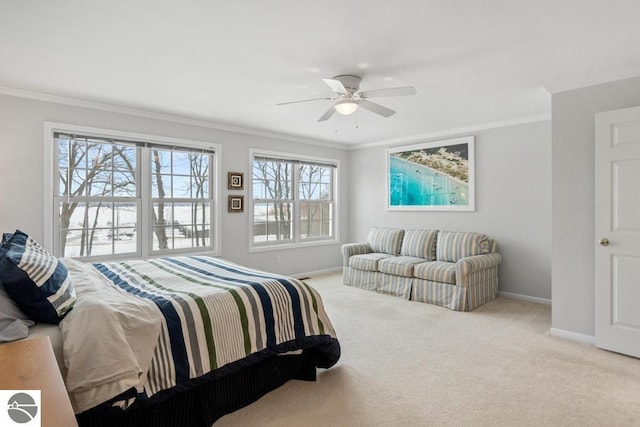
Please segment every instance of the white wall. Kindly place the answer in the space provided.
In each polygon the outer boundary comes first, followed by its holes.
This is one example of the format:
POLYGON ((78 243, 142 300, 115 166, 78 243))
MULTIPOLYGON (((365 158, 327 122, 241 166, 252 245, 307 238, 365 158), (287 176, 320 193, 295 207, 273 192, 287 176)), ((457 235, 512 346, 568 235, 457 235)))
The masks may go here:
POLYGON ((552 290, 552 329, 593 337, 595 328, 595 307, 594 302, 595 284, 594 267, 595 245, 595 174, 594 169, 595 151, 594 116, 596 112, 606 111, 640 105, 640 77, 552 94, 552 161, 553 203, 552 226, 553 237, 552 290))
POLYGON ((43 236, 44 177, 42 169, 43 159, 43 121, 50 121, 155 135, 217 142, 222 144, 222 172, 237 171, 248 173, 248 155, 250 147, 339 159, 341 163, 341 186, 339 190, 341 229, 340 242, 334 245, 292 250, 248 253, 248 214, 230 214, 226 212, 226 189, 220 194, 223 201, 221 255, 225 258, 257 268, 288 274, 312 272, 341 266, 340 245, 347 242, 363 240, 370 227, 375 225, 476 231, 486 233, 497 239, 504 260, 500 270, 500 290, 545 299, 551 298, 551 231, 550 160, 551 150, 550 122, 539 122, 476 132, 476 212, 391 212, 386 210, 385 147, 381 146, 350 151, 214 129, 206 127, 16 97, 0 95, 0 155, 3 181, 0 187, 0 231, 22 228, 41 240, 43 236), (281 256, 281 264, 276 263, 276 256, 281 256))
MULTIPOLYGON (((259 148, 297 154, 312 155, 339 160, 343 166, 339 172, 343 175, 342 184, 339 190, 341 228, 346 229, 349 198, 345 171, 350 153, 345 150, 219 130, 210 128, 105 111, 22 98, 0 95, 0 165, 2 172, 0 186, 0 231, 11 231, 20 228, 42 241, 44 234, 43 210, 44 202, 43 150, 44 138, 43 122, 50 121, 153 135, 216 142, 222 144, 222 178, 225 182, 220 199, 222 204, 221 215, 221 254, 224 258, 256 268, 287 274, 297 274, 335 268, 341 265, 340 245, 346 242, 348 232, 342 231, 340 243, 333 245, 255 253, 248 253, 248 213, 226 213, 226 173, 230 171, 245 172, 245 178, 249 178, 249 148, 259 148), (276 263, 276 256, 280 257, 281 263, 276 263)), ((245 187, 245 198, 249 194, 245 187)))
MULTIPOLYGON (((477 210, 473 212, 392 212, 386 210, 385 146, 347 151, 122 114, 0 95, 0 232, 22 228, 41 240, 43 236, 43 121, 51 121, 164 136, 219 142, 223 145, 222 172, 235 171, 248 172, 248 152, 251 147, 334 158, 342 162, 342 183, 340 193, 342 233, 337 245, 262 253, 248 253, 248 215, 222 213, 222 256, 237 262, 286 274, 309 272, 341 266, 340 244, 363 240, 371 225, 479 231, 496 238, 504 259, 500 269, 500 290, 553 300, 552 325, 554 329, 590 336, 594 334, 594 131, 594 113, 640 105, 640 77, 616 82, 552 94, 552 122, 539 122, 476 132, 476 187, 477 210), (275 264, 275 255, 281 255, 282 264, 275 264)), ((228 193, 223 189, 222 200, 228 193)))
POLYGON ((503 259, 499 272, 499 286, 501 291, 547 299, 551 299, 551 130, 549 121, 545 121, 475 132, 476 140, 476 212, 445 212, 387 211, 386 206, 386 172, 385 146, 365 148, 352 151, 350 165, 350 193, 352 198, 349 220, 351 226, 349 238, 353 241, 364 241, 371 226, 392 226, 406 228, 421 228, 460 231, 473 231, 485 233, 496 239, 503 259))

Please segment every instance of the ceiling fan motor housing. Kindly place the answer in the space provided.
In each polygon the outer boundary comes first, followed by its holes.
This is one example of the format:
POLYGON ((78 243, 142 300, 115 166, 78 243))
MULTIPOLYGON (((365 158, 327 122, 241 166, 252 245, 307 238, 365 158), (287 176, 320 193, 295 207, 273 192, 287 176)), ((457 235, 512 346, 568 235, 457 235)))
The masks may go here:
POLYGON ((351 95, 358 91, 361 79, 360 77, 353 75, 340 75, 332 78, 341 82, 344 88, 348 90, 351 95))

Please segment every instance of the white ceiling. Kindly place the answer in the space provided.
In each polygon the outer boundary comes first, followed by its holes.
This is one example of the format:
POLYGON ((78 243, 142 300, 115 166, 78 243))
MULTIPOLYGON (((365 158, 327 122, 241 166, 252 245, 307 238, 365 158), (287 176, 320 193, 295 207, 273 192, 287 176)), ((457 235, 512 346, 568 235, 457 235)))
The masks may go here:
POLYGON ((98 1, 76 0, 2 0, 0 4, 0 87, 74 98, 209 121, 222 125, 283 134, 308 139, 356 145, 385 141, 406 141, 453 129, 540 119, 550 116, 550 91, 640 75, 640 0, 600 0, 409 0, 239 1, 173 0, 98 1), (275 103, 333 95, 321 79, 341 74, 362 75, 361 90, 410 85, 417 87, 418 96, 375 99, 398 113, 387 119, 364 110, 348 118, 336 115, 324 124, 316 120, 330 105, 328 100, 276 107, 275 103))

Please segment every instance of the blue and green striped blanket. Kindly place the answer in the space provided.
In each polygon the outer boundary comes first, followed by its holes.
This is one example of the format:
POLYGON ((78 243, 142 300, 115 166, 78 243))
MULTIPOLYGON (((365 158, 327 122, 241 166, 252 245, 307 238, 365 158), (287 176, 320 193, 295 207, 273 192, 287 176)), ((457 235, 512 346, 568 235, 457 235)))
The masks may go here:
POLYGON ((300 280, 251 269, 217 258, 202 256, 185 256, 140 260, 93 263, 93 269, 113 284, 124 297, 142 301, 161 313, 158 338, 143 383, 144 394, 149 397, 161 391, 184 385, 235 362, 234 369, 244 360, 249 365, 267 357, 312 347, 316 349, 318 367, 327 368, 336 363, 340 355, 340 348, 332 325, 324 309, 321 298, 317 291, 300 280))

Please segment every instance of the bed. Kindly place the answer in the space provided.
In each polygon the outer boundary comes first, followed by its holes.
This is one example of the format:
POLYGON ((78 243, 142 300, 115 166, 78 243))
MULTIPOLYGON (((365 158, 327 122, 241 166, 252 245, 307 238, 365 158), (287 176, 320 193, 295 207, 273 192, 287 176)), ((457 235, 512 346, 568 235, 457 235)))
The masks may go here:
MULTIPOLYGON (((130 261, 84 263, 71 259, 55 260, 51 271, 66 270, 62 285, 47 298, 60 318, 57 326, 40 323, 30 328, 32 335, 49 335, 61 368, 74 411, 81 426, 167 426, 178 425, 209 426, 223 415, 247 405, 291 379, 315 380, 317 368, 330 368, 339 360, 340 346, 319 294, 303 281, 247 268, 222 259, 203 256, 182 256, 130 261)), ((15 258, 23 261, 45 251, 27 239, 22 242, 24 253, 15 258)), ((2 282, 11 297, 15 297, 15 284, 10 286, 11 277, 2 275, 2 282)), ((33 308, 14 298, 27 317, 34 318, 33 308)), ((10 258, 4 245, 0 263, 10 258)))

